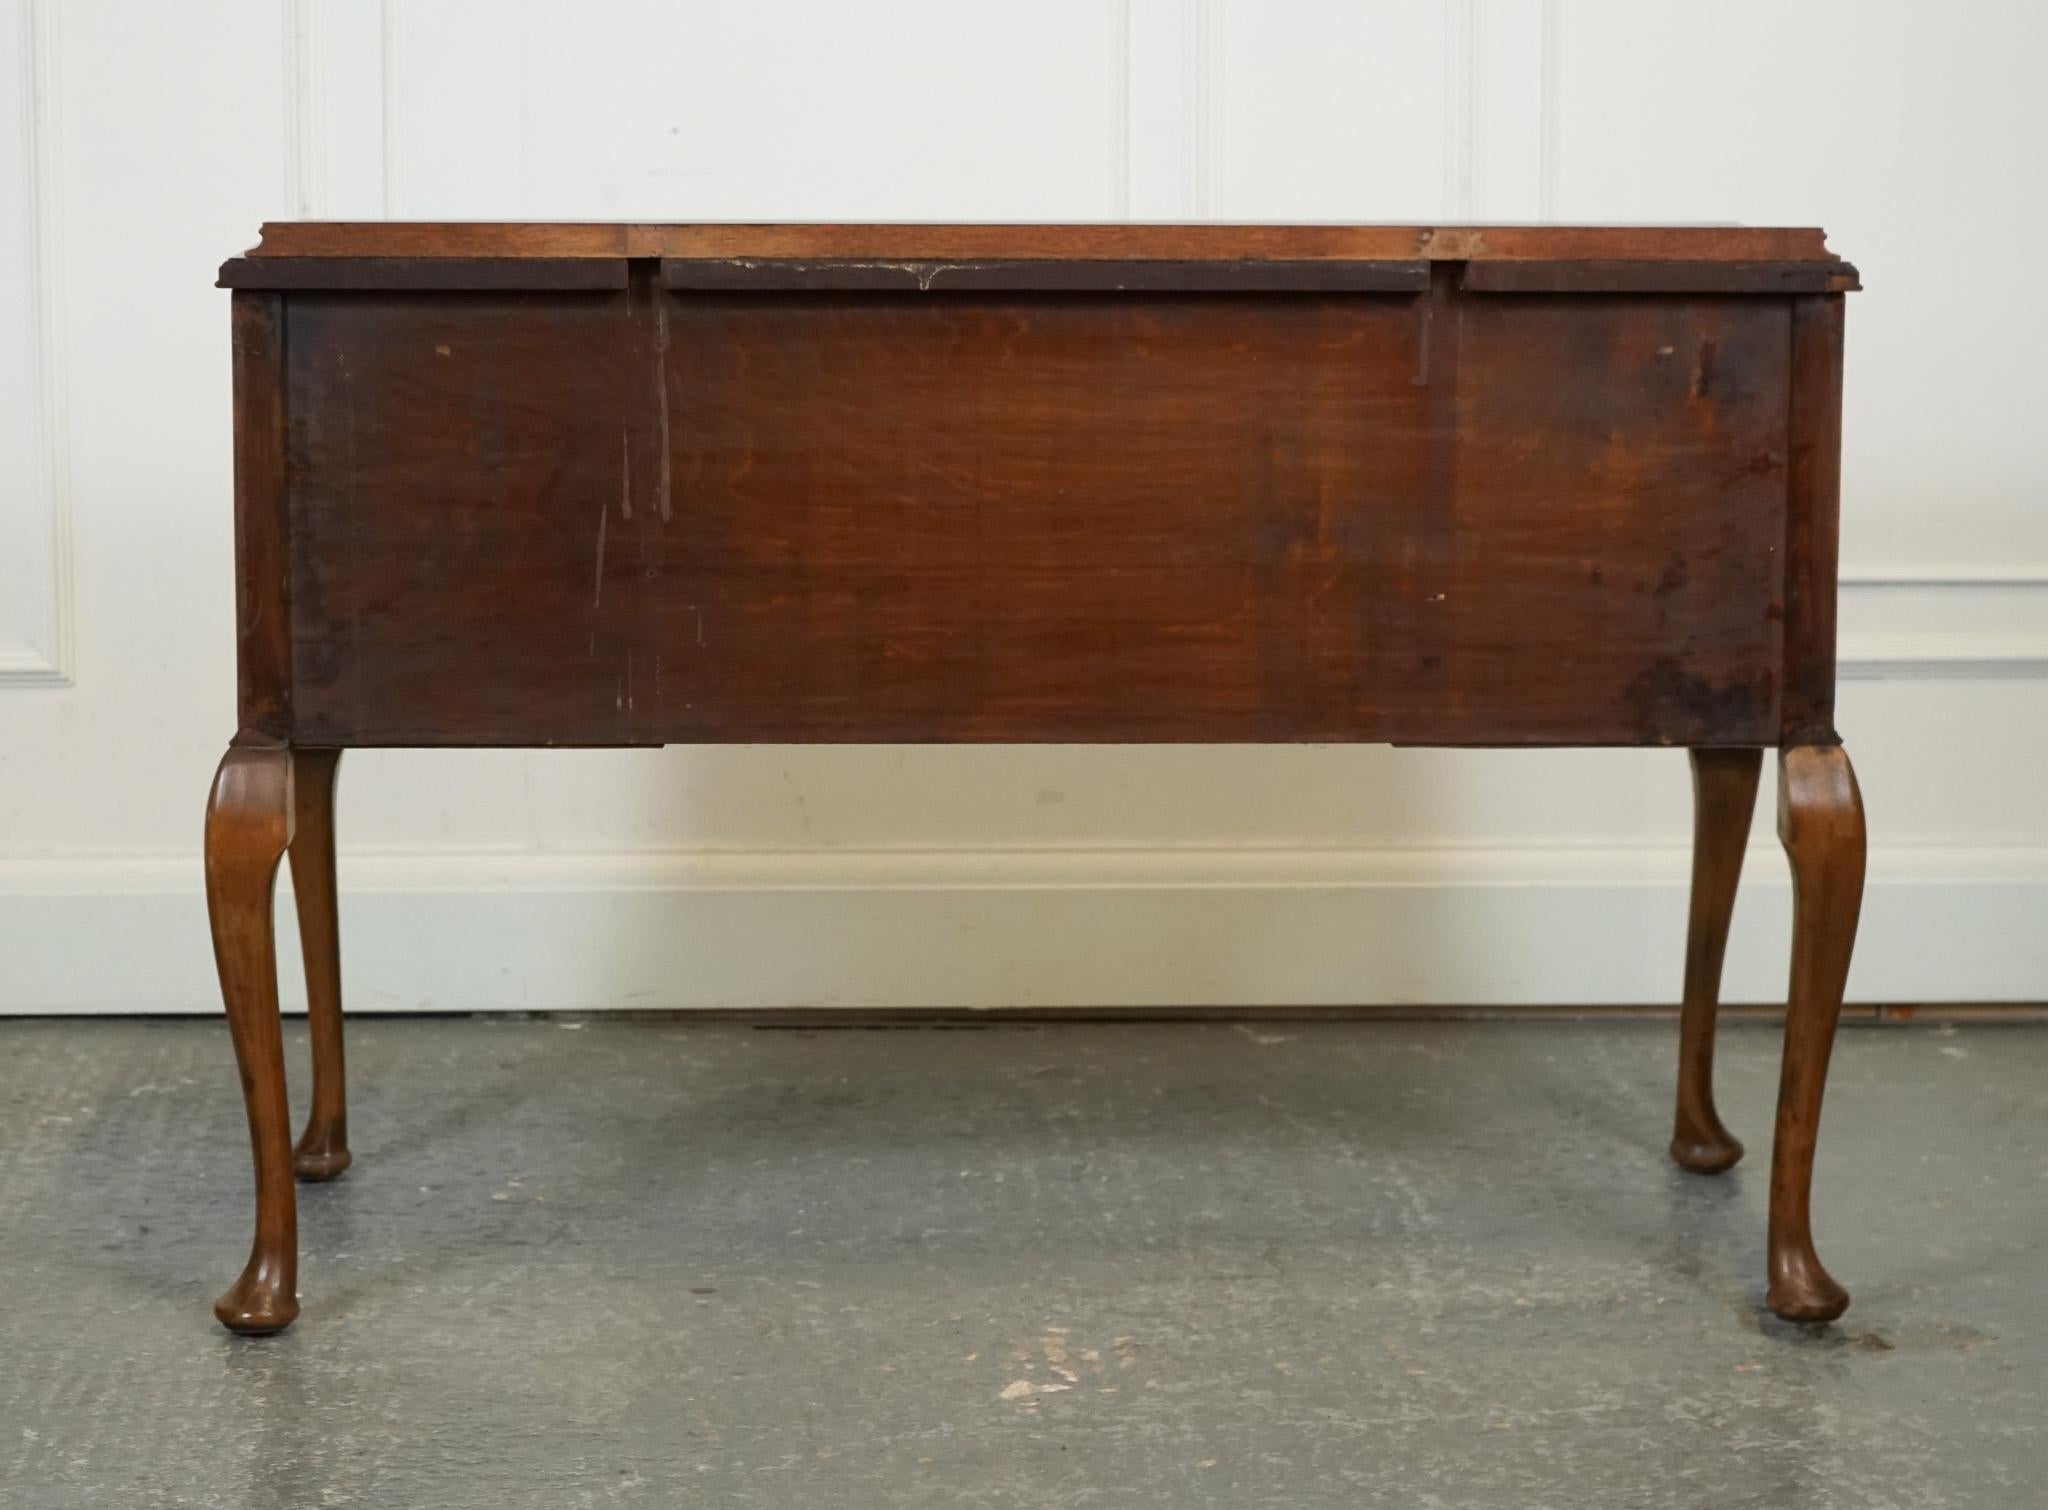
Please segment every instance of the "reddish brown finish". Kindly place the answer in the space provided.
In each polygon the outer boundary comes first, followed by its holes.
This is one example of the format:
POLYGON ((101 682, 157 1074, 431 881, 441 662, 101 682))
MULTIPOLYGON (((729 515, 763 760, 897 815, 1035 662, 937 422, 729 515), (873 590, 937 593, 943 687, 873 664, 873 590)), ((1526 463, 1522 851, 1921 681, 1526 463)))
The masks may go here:
POLYGON ((205 828, 205 878, 215 953, 250 1126, 256 1178, 256 1226, 250 1256, 240 1277, 215 1305, 216 1317, 233 1331, 256 1334, 279 1331, 296 1317, 296 1209, 278 1002, 272 903, 278 865, 293 837, 293 758, 283 747, 237 743, 223 757, 210 795, 205 828))
POLYGON ((1715 1105, 1712 1085, 1715 1027, 1725 949, 1759 781, 1762 751, 1754 749, 1697 749, 1690 752, 1695 798, 1695 819, 1691 898, 1680 1025, 1679 1070, 1671 1156, 1682 1166, 1697 1173, 1719 1173, 1739 1162, 1744 1148, 1723 1126, 1715 1105))
POLYGON ((292 1196, 268 900, 278 856, 291 844, 312 1003, 316 1090, 298 1169, 319 1179, 347 1164, 331 823, 334 765, 342 746, 802 741, 1372 741, 1432 744, 1685 744, 1694 750, 1698 842, 1673 1155, 1691 1168, 1723 1168, 1740 1154, 1711 1103, 1714 1000, 1761 748, 1785 744, 1785 833, 1800 891, 1785 1080, 1773 1166, 1770 1304, 1784 1316, 1825 1317, 1847 1302, 1814 1259, 1805 1221, 1815 1119, 1860 894, 1862 819, 1832 725, 1842 297, 1857 277, 1812 231, 1731 228, 1355 227, 308 226, 266 226, 263 247, 223 269, 235 292, 241 734, 223 767, 208 825, 209 898, 258 1159, 255 1255, 220 1313, 237 1330, 271 1330, 292 1318, 292 1196))
POLYGON ((903 261, 762 259, 665 259, 660 282, 670 290, 852 290, 933 293, 1004 291, 1051 292, 1415 292, 1428 287, 1430 262, 1420 259, 1391 261, 1323 260, 1254 261, 1105 259, 1101 260, 903 261))
POLYGON ((1786 672, 1782 745, 1835 743, 1833 718, 1836 664, 1836 616, 1841 426, 1841 397, 1845 304, 1840 294, 1792 300, 1792 411, 1787 499, 1788 525, 1785 556, 1786 672))
POLYGON ((291 730, 290 582, 286 545, 285 420, 283 329, 283 297, 269 293, 238 293, 233 296, 231 321, 235 404, 235 529, 240 729, 244 734, 282 742, 291 730))
POLYGON ((1379 741, 1450 744, 1765 744, 1777 733, 1788 325, 1783 301, 1461 296, 1446 283, 1432 295, 925 295, 696 292, 634 300, 598 294, 521 295, 515 320, 495 298, 298 293, 289 313, 295 738, 322 744, 643 744, 709 741, 1379 741))
POLYGON ((291 296, 296 357, 289 370, 293 485, 293 634, 298 682, 311 693, 294 733, 305 744, 616 744, 660 742, 637 726, 638 682, 683 650, 656 643, 661 627, 639 616, 680 611, 671 583, 651 575, 642 536, 661 524, 655 380, 624 294, 520 294, 514 310, 496 296, 309 294, 291 296))
POLYGON ((516 257, 458 258, 363 257, 359 258, 264 258, 231 259, 220 270, 219 286, 245 290, 470 291, 623 291, 628 284, 626 260, 516 257))
POLYGON ((1829 1321, 1844 1313, 1850 1297, 1830 1276, 1815 1252, 1809 1218, 1811 1176, 1825 1080, 1852 952, 1864 883, 1866 839, 1862 800, 1847 754, 1839 745, 1787 747, 1779 762, 1779 833, 1791 865, 1794 893, 1794 931, 1783 1062, 1771 1170, 1768 1304, 1779 1316, 1794 1320, 1829 1321))
POLYGON ((1438 616, 1443 659, 1383 736, 1409 743, 1768 744, 1777 729, 1781 633, 1775 586, 1783 540, 1787 330, 1782 300, 1487 295, 1461 299, 1453 308, 1463 354, 1457 381, 1457 450, 1451 496, 1434 500, 1432 528, 1448 531, 1446 571, 1423 588, 1416 612, 1438 616))
POLYGON ((1770 262, 1774 261, 1837 262, 1819 229, 1733 226, 1617 226, 1185 225, 709 224, 289 222, 266 224, 251 257, 617 257, 925 260, 1050 259, 1378 260, 1420 258, 1460 261, 1567 259, 1770 262))
POLYGON ((1806 294, 1850 291, 1858 287, 1856 270, 1845 263, 1800 261, 1755 262, 1702 260, 1698 261, 1499 260, 1471 262, 1462 279, 1463 288, 1484 292, 1551 293, 1740 294, 1806 294))
POLYGON ((304 961, 313 1074, 312 1103, 306 1126, 294 1150, 294 1171, 301 1180, 324 1181, 340 1175, 352 1162, 348 1146, 333 811, 335 786, 341 751, 334 749, 299 749, 292 751, 295 824, 289 855, 304 961))
POLYGON ((684 648, 675 708, 652 708, 668 739, 1129 741, 1335 738, 1374 719, 1381 665, 1404 652, 1396 628, 1410 618, 1373 535, 1420 500, 1421 330, 1409 297, 886 300, 831 306, 800 297, 730 295, 677 300, 668 314, 676 521, 642 521, 659 561, 680 574, 688 618, 657 633, 684 648))

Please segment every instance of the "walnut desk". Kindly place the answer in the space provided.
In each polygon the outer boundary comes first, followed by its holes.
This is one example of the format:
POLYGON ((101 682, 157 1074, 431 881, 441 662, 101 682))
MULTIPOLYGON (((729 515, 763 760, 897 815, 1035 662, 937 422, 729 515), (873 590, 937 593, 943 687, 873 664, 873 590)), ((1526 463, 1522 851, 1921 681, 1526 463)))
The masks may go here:
POLYGON ((1782 835, 1797 890, 1785 1054, 1771 1173, 1767 1303, 1786 1318, 1832 1319, 1848 1302, 1814 1253, 1807 1212, 1817 1117, 1861 899, 1865 830, 1855 781, 1832 724, 1843 295, 1858 283, 1816 230, 1759 228, 286 224, 222 270, 233 297, 240 724, 210 794, 204 861, 214 943, 252 1134, 257 1185, 253 1254, 216 1313, 234 1331, 274 1332, 297 1315, 294 1178, 330 1179, 347 1165, 331 804, 339 752, 353 746, 627 746, 709 742, 1377 742, 1416 745, 1687 747, 1696 791, 1696 839, 1672 1155, 1689 1170, 1723 1171, 1742 1153, 1714 1111, 1710 1066, 1721 961, 1764 749, 1779 751, 1782 835), (271 906, 277 864, 289 854, 306 945, 315 1072, 310 1120, 293 1148, 281 1056, 271 906))

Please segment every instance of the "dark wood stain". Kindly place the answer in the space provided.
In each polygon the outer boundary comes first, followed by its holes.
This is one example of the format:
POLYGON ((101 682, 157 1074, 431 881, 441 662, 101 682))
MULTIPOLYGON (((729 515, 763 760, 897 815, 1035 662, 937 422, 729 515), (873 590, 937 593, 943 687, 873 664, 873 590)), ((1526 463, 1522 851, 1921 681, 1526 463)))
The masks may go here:
POLYGON ((232 364, 236 419, 234 441, 237 657, 240 727, 246 733, 282 742, 291 732, 292 648, 289 611, 291 597, 286 462, 283 299, 274 293, 237 293, 231 309, 232 364))
POLYGON ((1850 1294, 1827 1272, 1816 1251, 1810 1225, 1811 1178, 1825 1082, 1859 917, 1866 867, 1865 819, 1859 788, 1847 755, 1839 745, 1786 747, 1780 752, 1778 831, 1792 870, 1794 901, 1793 941, 1783 1059, 1771 1164, 1767 1304, 1782 1318, 1816 1322, 1833 1321, 1847 1309, 1850 1294))
POLYGON ((626 293, 302 293, 290 302, 289 433, 297 737, 326 744, 930 741, 1381 740, 1408 743, 1696 743, 1770 739, 1777 728, 1777 561, 1785 528, 1786 324, 1778 301, 1495 296, 1469 304, 1448 283, 1432 295, 962 294, 782 290, 670 292, 643 309, 626 293), (1706 343, 1728 378, 1710 399, 1662 352, 1706 343), (1588 379, 1553 382, 1560 362, 1588 379))
POLYGON ((207 805, 204 872, 214 950, 250 1128, 257 1213, 250 1254, 239 1277, 215 1305, 215 1316, 232 1331, 261 1335, 287 1327, 298 1314, 296 1212, 275 957, 274 892, 277 869, 293 835, 292 754, 286 747, 244 739, 231 746, 220 763, 207 805))
POLYGON ((1714 1042, 1725 951, 1760 778, 1761 749, 1695 749, 1690 754, 1694 791, 1694 838, 1689 916, 1680 1022, 1679 1063, 1671 1157, 1693 1173, 1716 1174, 1733 1167, 1743 1156, 1743 1146, 1722 1123, 1713 1094, 1714 1042))
POLYGON ((1707 260, 1692 261, 1571 259, 1554 261, 1505 259, 1472 261, 1463 279, 1463 287, 1478 292, 1546 293, 1624 292, 1658 294, 1813 294, 1852 291, 1860 286, 1855 268, 1842 262, 1707 260))
POLYGON ((626 259, 493 257, 476 258, 328 257, 247 257, 229 260, 220 270, 218 286, 237 289, 403 291, 623 290, 627 283, 626 259))
POLYGON ((1823 1321, 1848 1303, 1813 1251, 1807 1206, 1821 1093, 1862 891, 1862 804, 1832 724, 1843 296, 1858 280, 1810 229, 1533 227, 305 225, 266 226, 262 247, 222 269, 233 296, 240 727, 208 802, 206 892, 258 1169, 252 1258, 216 1311, 236 1331, 276 1331, 297 1314, 294 1175, 330 1179, 349 1165, 333 859, 333 779, 344 747, 886 741, 1370 741, 1439 745, 1687 745, 1693 753, 1698 815, 1673 1157, 1708 1173, 1741 1156, 1712 1106, 1711 1056, 1720 967, 1762 749, 1781 748, 1781 822, 1797 896, 1784 1077, 1772 1167, 1769 1304, 1782 1316, 1823 1321), (294 1154, 285 1103, 270 904, 277 864, 291 854, 313 1016, 314 1104, 294 1154))
POLYGON ((727 258, 663 260, 661 284, 673 290, 807 290, 928 292, 1001 291, 1119 292, 1365 292, 1418 291, 1428 286, 1430 264, 1427 260, 1163 261, 1129 259, 974 261, 896 261, 727 258))
POLYGON ((1840 295, 1799 298, 1792 306, 1790 462, 1787 486, 1788 525, 1784 562, 1785 642, 1786 646, 1783 744, 1836 742, 1833 720, 1835 685, 1842 378, 1845 302, 1840 295))
POLYGON ((1840 265, 1819 228, 1731 226, 1231 225, 749 224, 276 222, 266 224, 251 257, 363 257, 750 258, 903 260, 1369 260, 1419 258, 1457 262, 1529 261, 1814 263, 1840 265))
POLYGON ((338 1177, 351 1164, 347 1127, 334 826, 334 800, 341 750, 298 747, 292 751, 293 827, 288 853, 304 960, 313 1071, 311 1104, 306 1126, 293 1151, 293 1170, 300 1180, 323 1181, 338 1177))

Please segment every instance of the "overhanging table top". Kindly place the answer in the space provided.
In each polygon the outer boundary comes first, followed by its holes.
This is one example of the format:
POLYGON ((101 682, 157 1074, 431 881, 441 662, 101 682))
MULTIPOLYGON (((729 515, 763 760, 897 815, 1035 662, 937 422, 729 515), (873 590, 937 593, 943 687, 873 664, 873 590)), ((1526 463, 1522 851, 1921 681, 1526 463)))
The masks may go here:
POLYGON ((1277 224, 830 224, 298 221, 266 223, 250 257, 773 258, 1251 260, 1622 260, 1839 262, 1819 228, 1689 225, 1677 226, 1277 224))
POLYGON ((659 284, 674 290, 779 289, 947 292, 1014 291, 1416 293, 1429 287, 1435 269, 1477 293, 1837 294, 1860 287, 1856 269, 1827 250, 1819 229, 1722 226, 1043 225, 940 225, 282 222, 265 225, 259 246, 222 266, 221 285, 247 289, 624 291, 632 264, 660 264, 659 284))

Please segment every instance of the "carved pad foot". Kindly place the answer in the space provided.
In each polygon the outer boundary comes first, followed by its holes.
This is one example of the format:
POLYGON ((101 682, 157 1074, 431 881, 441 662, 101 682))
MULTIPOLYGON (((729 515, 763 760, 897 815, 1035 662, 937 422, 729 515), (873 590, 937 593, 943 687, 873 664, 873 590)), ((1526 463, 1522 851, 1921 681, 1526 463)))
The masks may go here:
POLYGON ((1689 1172, 1708 1175, 1724 1173, 1739 1162, 1744 1153, 1744 1146, 1716 1121, 1713 1125, 1682 1130, 1670 1143, 1669 1152, 1674 1161, 1689 1172))
POLYGON ((1813 1250, 1809 1246, 1772 1254, 1767 1295, 1768 1307, 1782 1319, 1799 1322, 1830 1322, 1843 1315, 1850 1303, 1850 1296, 1828 1273, 1813 1250))
POLYGON ((240 1335, 264 1335, 284 1330, 298 1317, 300 1307, 289 1275, 266 1261, 261 1254, 254 1254, 235 1284, 215 1304, 214 1313, 223 1326, 240 1335))
POLYGON ((314 1183, 332 1180, 349 1168, 352 1162, 352 1155, 346 1143, 346 1132, 338 1129, 319 1129, 309 1128, 299 1141, 294 1151, 293 1167, 296 1178, 303 1182, 314 1183))

